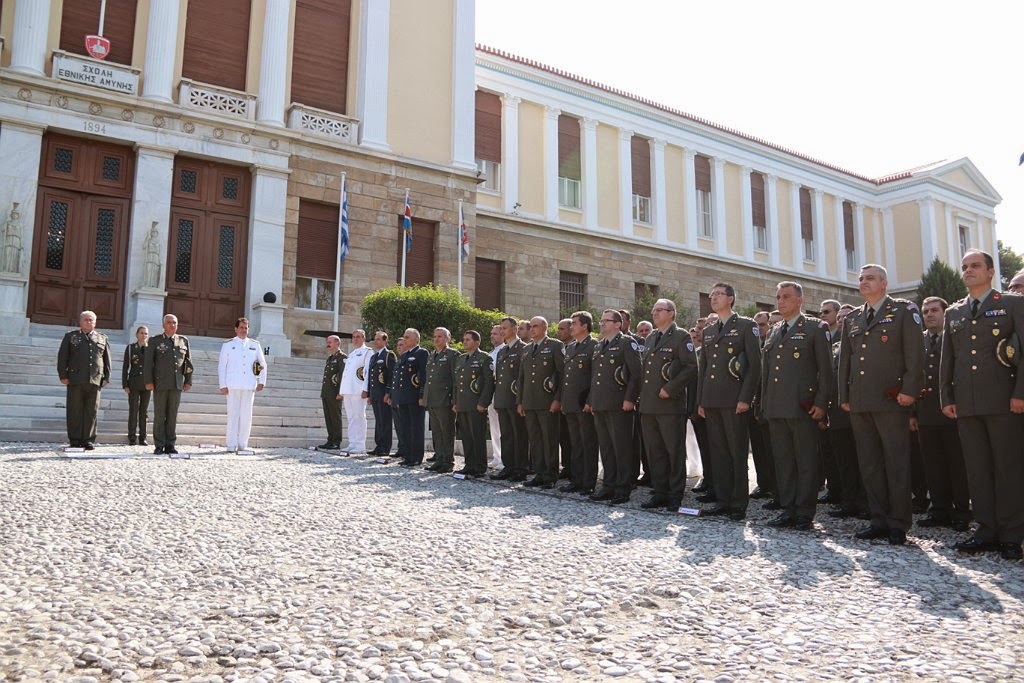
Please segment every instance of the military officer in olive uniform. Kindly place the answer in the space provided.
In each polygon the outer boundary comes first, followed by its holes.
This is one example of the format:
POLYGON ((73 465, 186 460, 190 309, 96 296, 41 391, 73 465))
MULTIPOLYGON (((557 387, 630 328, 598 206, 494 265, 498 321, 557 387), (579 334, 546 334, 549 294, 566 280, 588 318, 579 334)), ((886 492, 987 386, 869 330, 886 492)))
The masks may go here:
POLYGON ((866 301, 865 305, 849 314, 845 321, 840 354, 839 398, 842 409, 850 411, 860 467, 871 516, 871 524, 856 535, 862 539, 887 538, 890 544, 903 545, 912 522, 909 410, 923 388, 924 370, 924 353, 921 341, 921 318, 916 305, 911 301, 887 296, 887 273, 882 266, 870 264, 861 267, 859 288, 866 301))
POLYGON ((58 352, 57 369, 61 384, 66 385, 66 422, 70 446, 93 450, 96 436, 99 397, 101 388, 110 383, 111 361, 108 338, 95 330, 96 314, 91 311, 83 311, 79 317, 80 328, 64 335, 58 352))
POLYGON ((434 330, 433 338, 435 350, 429 353, 426 369, 426 387, 424 393, 424 404, 428 412, 433 444, 435 463, 426 469, 436 472, 452 472, 454 463, 455 415, 452 409, 455 389, 455 362, 459 355, 457 351, 449 346, 451 339, 451 332, 442 326, 434 330))
POLYGON ((136 342, 126 346, 122 368, 122 387, 128 397, 129 406, 128 423, 128 439, 130 445, 147 445, 147 416, 151 393, 145 389, 143 374, 144 359, 149 336, 149 332, 147 326, 139 326, 136 331, 136 342))
POLYGON ((369 455, 388 456, 391 451, 393 426, 391 406, 384 400, 397 358, 396 354, 387 348, 388 334, 379 329, 373 336, 374 350, 370 360, 370 373, 367 384, 368 399, 372 406, 375 421, 374 440, 375 446, 369 455))
POLYGON ((564 349, 561 342, 547 336, 548 320, 537 315, 530 320, 531 343, 522 351, 519 372, 519 392, 516 398, 519 414, 526 418, 527 432, 536 475, 523 485, 551 489, 558 478, 559 415, 561 408, 561 380, 564 362, 564 349))
POLYGON ((495 363, 495 390, 493 403, 498 415, 500 428, 502 471, 491 476, 493 480, 525 481, 529 468, 529 449, 525 418, 518 413, 516 397, 519 390, 519 379, 520 357, 525 345, 518 336, 518 322, 512 317, 502 318, 500 325, 504 340, 504 345, 498 354, 495 363))
POLYGON ((760 359, 759 328, 755 322, 734 312, 735 292, 733 287, 725 283, 716 283, 710 293, 711 307, 720 319, 705 328, 698 358, 701 367, 698 376, 698 413, 706 418, 711 451, 717 504, 705 509, 704 514, 726 514, 734 520, 743 520, 749 497, 748 465, 750 408, 760 380, 760 359))
POLYGON ((192 384, 193 365, 191 361, 189 339, 177 334, 178 320, 173 314, 164 315, 162 323, 163 333, 151 339, 144 361, 144 377, 147 389, 154 392, 154 424, 153 431, 156 453, 176 454, 176 426, 182 391, 190 391, 192 384))
POLYGON ((595 344, 591 364, 591 388, 585 409, 593 413, 603 471, 602 488, 591 496, 591 500, 620 504, 628 501, 635 482, 635 472, 638 465, 633 444, 635 409, 640 392, 641 376, 640 345, 621 331, 623 318, 618 310, 606 309, 600 319, 600 341, 595 344))
POLYGON ((593 320, 589 312, 579 311, 572 314, 569 329, 572 340, 565 348, 561 409, 566 419, 572 456, 570 469, 570 483, 560 487, 560 491, 570 493, 592 494, 596 484, 598 469, 598 440, 592 412, 585 409, 588 403, 591 389, 592 357, 597 344, 591 335, 593 320))
POLYGON ((405 467, 414 467, 423 463, 424 451, 424 391, 426 383, 426 370, 429 354, 427 350, 419 346, 420 332, 414 328, 407 328, 403 336, 403 352, 392 375, 392 382, 389 388, 389 398, 399 417, 398 422, 401 432, 399 436, 399 446, 406 448, 405 457, 399 464, 405 467))
POLYGON ((325 342, 329 354, 326 360, 323 375, 321 390, 321 400, 328 437, 326 442, 317 446, 318 450, 337 450, 341 448, 342 430, 342 402, 338 391, 341 377, 345 367, 347 356, 340 348, 341 339, 335 335, 330 335, 325 342))
POLYGON ((458 415, 458 426, 463 446, 465 465, 460 473, 468 477, 482 477, 487 470, 486 432, 487 412, 494 393, 494 382, 491 356, 479 349, 481 337, 479 332, 471 329, 464 334, 463 341, 464 352, 455 360, 455 395, 452 409, 458 415))
POLYGON ((1013 293, 1001 294, 992 288, 995 270, 993 256, 978 250, 969 250, 962 259, 961 271, 969 296, 946 309, 941 357, 941 399, 944 415, 956 420, 963 447, 974 514, 978 527, 973 537, 955 545, 957 551, 969 553, 998 550, 1004 559, 1017 560, 1022 558, 1021 542, 1024 537, 1024 498, 1021 494, 1024 470, 1024 375, 1014 361, 1019 361, 1019 347, 1014 346, 1024 333, 1024 298, 1013 293))
POLYGON ((645 341, 641 364, 642 380, 639 397, 639 410, 651 473, 652 496, 640 505, 645 508, 677 509, 683 497, 686 478, 685 415, 686 403, 686 387, 697 374, 697 362, 692 341, 688 333, 675 324, 676 308, 675 303, 667 299, 658 299, 652 308, 652 320, 656 329, 645 341))
POLYGON ((837 508, 829 512, 830 517, 847 518, 851 517, 868 518, 867 503, 858 463, 856 442, 853 434, 850 413, 842 409, 839 402, 838 372, 841 347, 842 330, 845 325, 845 319, 853 309, 852 305, 844 304, 837 317, 838 324, 832 345, 832 365, 833 381, 831 387, 828 414, 828 434, 839 472, 842 497, 837 508))
POLYGON ((830 347, 827 335, 827 322, 802 314, 804 300, 801 285, 793 282, 780 282, 777 287, 776 300, 784 321, 771 329, 764 345, 761 378, 760 400, 764 417, 768 420, 779 496, 782 513, 768 525, 778 527, 790 527, 802 530, 810 530, 816 509, 817 494, 821 478, 821 461, 818 450, 819 438, 819 422, 825 420, 833 379, 830 347))

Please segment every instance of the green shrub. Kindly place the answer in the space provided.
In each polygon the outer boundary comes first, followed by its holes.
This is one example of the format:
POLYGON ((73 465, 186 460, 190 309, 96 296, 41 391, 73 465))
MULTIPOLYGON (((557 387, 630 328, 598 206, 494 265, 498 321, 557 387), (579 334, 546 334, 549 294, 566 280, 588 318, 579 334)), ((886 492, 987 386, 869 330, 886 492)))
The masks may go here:
POLYGON ((432 340, 433 330, 440 325, 451 331, 453 344, 461 348, 462 336, 469 328, 478 331, 481 336, 481 349, 491 350, 490 333, 492 326, 499 323, 506 314, 499 311, 486 311, 474 308, 454 287, 416 286, 403 287, 396 285, 369 294, 362 300, 361 313, 368 335, 372 335, 373 331, 381 329, 387 332, 392 343, 410 327, 419 330, 421 337, 421 345, 428 349, 433 348, 432 340))

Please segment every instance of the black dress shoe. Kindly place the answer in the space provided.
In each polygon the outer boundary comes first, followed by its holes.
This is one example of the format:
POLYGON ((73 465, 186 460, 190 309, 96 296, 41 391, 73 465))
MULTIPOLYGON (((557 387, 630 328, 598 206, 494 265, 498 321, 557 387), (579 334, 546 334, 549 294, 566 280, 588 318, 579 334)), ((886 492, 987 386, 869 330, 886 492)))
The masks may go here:
POLYGON ((917 498, 912 501, 912 510, 913 514, 922 514, 927 512, 929 507, 929 500, 926 498, 917 498))
POLYGON ((1000 544, 994 541, 987 541, 980 539, 973 535, 970 539, 953 544, 952 548, 958 552, 970 554, 995 551, 1001 549, 1000 544))
POLYGON ((829 492, 822 496, 817 499, 817 504, 835 504, 841 502, 829 492))
POLYGON ((730 511, 729 507, 718 505, 713 505, 702 509, 702 515, 707 516, 719 516, 728 515, 730 511))
POLYGON ((559 479, 571 479, 572 475, 570 470, 567 468, 562 468, 558 476, 559 479))
POLYGON ((966 532, 969 528, 969 520, 959 519, 957 520, 953 520, 947 525, 950 529, 961 532, 966 532))
POLYGON ((158 446, 154 448, 154 454, 163 454, 166 452, 165 451, 164 447, 158 446))
POLYGON ((697 501, 704 503, 712 503, 717 502, 717 496, 713 493, 710 492, 705 494, 697 496, 697 501))
POLYGON ((437 462, 436 461, 437 459, 435 455, 430 456, 432 457, 426 458, 426 462, 431 463, 437 462))
MULTIPOLYGON (((462 468, 457 473, 462 475, 468 478, 473 477, 477 477, 480 475, 476 472, 466 468, 462 468)), ((446 471, 452 471, 453 467, 449 467, 446 471)))
POLYGON ((428 471, 439 473, 449 473, 453 471, 454 467, 451 465, 443 465, 436 463, 432 465, 425 468, 428 471))
POLYGON ((813 520, 810 518, 800 516, 802 517, 796 517, 792 526, 793 530, 804 531, 808 531, 812 529, 813 525, 813 520))
POLYGON ((840 506, 831 510, 827 513, 829 517, 840 519, 845 519, 857 516, 857 511, 846 507, 840 506))
POLYGON ((693 492, 698 494, 708 492, 711 490, 707 483, 703 478, 692 490, 693 492))
POLYGON ((940 515, 930 515, 916 522, 917 526, 926 528, 939 527, 945 527, 950 525, 951 521, 951 517, 940 515))
POLYGON ((527 478, 526 474, 520 473, 513 473, 507 478, 511 482, 525 482, 527 478))
POLYGON ((746 515, 745 510, 734 510, 729 510, 728 516, 731 520, 736 521, 740 521, 744 520, 746 515))
POLYGON ((168 446, 164 448, 164 453, 167 454, 177 454, 179 453, 177 449, 173 446, 168 446))
POLYGON ((904 545, 907 541, 906 534, 902 530, 894 529, 890 529, 888 533, 888 543, 891 545, 904 545))
POLYGON ((581 487, 575 492, 583 496, 589 496, 593 493, 594 489, 592 488, 581 487))
POLYGON ((499 472, 491 475, 489 477, 490 480, 509 480, 512 475, 511 471, 506 468, 499 472))
POLYGON ((664 504, 664 509, 669 510, 667 511, 677 512, 682 503, 681 499, 675 498, 671 498, 664 504))
POLYGON ((589 496, 589 499, 593 501, 609 501, 616 497, 615 493, 613 490, 605 488, 589 496))
POLYGON ((644 509, 653 509, 663 507, 668 501, 668 499, 662 496, 653 496, 641 502, 640 507, 644 509))
POLYGON ((576 493, 582 491, 579 487, 574 484, 568 484, 558 487, 558 491, 565 493, 576 493))
POLYGON ((148 441, 144 438, 139 440, 138 444, 142 446, 147 446, 149 445, 148 441))
POLYGON ((755 487, 754 491, 751 492, 749 496, 752 499, 769 499, 775 496, 774 492, 764 490, 759 487, 755 487))
POLYGON ((781 510, 782 506, 777 498, 773 498, 763 505, 763 509, 768 510, 781 510))
POLYGON ((623 504, 629 502, 630 498, 629 494, 618 496, 614 496, 608 499, 607 500, 610 505, 618 505, 623 504))
POLYGON ((646 473, 636 481, 636 485, 638 486, 651 487, 651 476, 646 473))
POLYGON ((543 486, 546 482, 539 478, 535 476, 535 477, 527 481, 523 485, 526 487, 538 487, 543 486))
POLYGON ((129 443, 130 446, 135 446, 137 442, 136 441, 135 439, 129 439, 128 443, 129 443))
POLYGON ((1021 560, 1024 556, 1024 552, 1020 543, 1000 543, 1000 554, 1003 559, 1015 561, 1021 560))
POLYGON ((316 447, 317 450, 338 450, 339 445, 328 441, 324 443, 317 446, 316 447))
POLYGON ((416 467, 422 463, 407 460, 403 460, 403 461, 397 464, 402 467, 411 468, 416 467))
POLYGON ((883 538, 887 538, 889 535, 889 530, 881 527, 870 526, 854 534, 856 538, 863 540, 870 540, 883 538))
POLYGON ((766 523, 768 527, 783 528, 793 527, 796 523, 796 518, 788 513, 784 513, 766 523))

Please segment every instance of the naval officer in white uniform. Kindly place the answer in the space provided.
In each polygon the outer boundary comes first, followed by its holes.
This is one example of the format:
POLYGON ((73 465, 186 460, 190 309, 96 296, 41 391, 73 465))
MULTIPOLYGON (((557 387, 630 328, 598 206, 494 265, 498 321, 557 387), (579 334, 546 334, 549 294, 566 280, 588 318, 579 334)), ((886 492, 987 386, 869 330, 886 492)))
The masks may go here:
POLYGON ((339 387, 339 394, 342 399, 347 422, 348 444, 342 451, 342 455, 358 455, 366 453, 366 443, 367 423, 366 410, 368 395, 368 382, 372 352, 365 344, 365 331, 357 328, 352 335, 353 347, 346 362, 339 387))
POLYGON ((219 356, 218 370, 220 393, 227 397, 227 412, 226 445, 228 451, 247 450, 251 430, 252 410, 255 393, 263 390, 266 383, 266 362, 262 347, 257 340, 248 338, 249 321, 245 318, 239 318, 235 325, 236 336, 223 344, 219 356))

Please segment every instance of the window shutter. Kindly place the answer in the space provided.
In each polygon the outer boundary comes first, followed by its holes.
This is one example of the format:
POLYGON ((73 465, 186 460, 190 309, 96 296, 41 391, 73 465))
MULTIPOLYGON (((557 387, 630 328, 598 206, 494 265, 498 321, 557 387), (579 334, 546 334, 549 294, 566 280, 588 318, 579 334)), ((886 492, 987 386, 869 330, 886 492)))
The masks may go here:
POLYGON ((765 178, 761 173, 755 172, 751 172, 750 176, 752 219, 753 226, 766 227, 766 208, 765 185, 765 178))
POLYGON ((559 176, 576 180, 581 180, 581 165, 580 120, 574 117, 562 114, 558 119, 558 144, 559 176))
POLYGON ((346 114, 347 77, 348 73, 351 0, 296 0, 292 64, 291 101, 321 109, 342 114, 346 114))
POLYGON ((197 81, 241 91, 245 91, 251 0, 215 0, 217 1, 188 2, 182 70, 183 77, 197 81))
POLYGON ((634 136, 631 138, 632 190, 633 194, 645 197, 651 197, 650 144, 646 138, 634 136))
POLYGON ((801 234, 803 239, 810 240, 814 239, 812 216, 812 204, 810 190, 807 188, 801 187, 799 191, 800 203, 800 212, 801 234))
POLYGON ((477 159, 501 163, 501 101, 499 96, 495 94, 477 90, 476 95, 475 138, 475 155, 477 159))
POLYGON ((710 194, 711 190, 711 169, 710 158, 699 155, 694 156, 694 172, 695 176, 696 190, 705 192, 710 194))
POLYGON ((855 242, 854 225, 853 206, 849 201, 843 201, 843 216, 845 243, 845 247, 847 251, 856 251, 855 242))
MULTIPOLYGON (((104 36, 111 41, 111 50, 105 61, 129 66, 132 62, 137 4, 137 0, 107 0, 104 22, 104 36)), ((85 46, 85 36, 98 33, 101 0, 67 0, 63 3, 60 36, 60 49, 70 53, 88 56, 85 46)))
MULTIPOLYGON (((482 310, 502 310, 504 289, 503 282, 503 276, 504 262, 479 258, 475 258, 475 307, 482 310)), ((478 330, 482 335, 489 332, 489 330, 478 330)))
POLYGON ((338 236, 339 206, 323 204, 301 199, 299 211, 298 239, 296 265, 297 276, 334 280, 336 275, 337 241, 338 236))
MULTIPOLYGON (((425 285, 434 283, 435 246, 437 223, 420 219, 413 217, 412 222, 413 237, 412 250, 407 254, 406 265, 406 285, 425 285)), ((405 243, 404 234, 401 229, 402 217, 398 216, 398 241, 397 282, 401 282, 401 267, 402 253, 405 243)))

